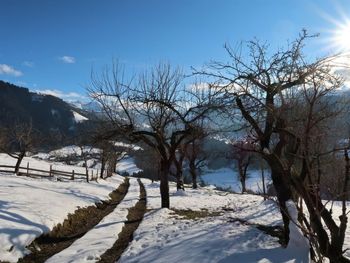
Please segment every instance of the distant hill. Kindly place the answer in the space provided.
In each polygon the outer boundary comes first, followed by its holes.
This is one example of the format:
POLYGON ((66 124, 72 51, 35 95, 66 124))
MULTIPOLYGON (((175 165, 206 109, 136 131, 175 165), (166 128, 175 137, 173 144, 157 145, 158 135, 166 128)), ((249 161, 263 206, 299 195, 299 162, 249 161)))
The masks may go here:
POLYGON ((0 80, 0 127, 4 127, 9 126, 14 123, 28 122, 32 122, 34 128, 40 131, 43 136, 49 136, 57 139, 71 137, 74 133, 78 124, 87 120, 87 119, 82 110, 77 108, 57 97, 50 95, 45 95, 32 92, 26 88, 20 87, 0 80))

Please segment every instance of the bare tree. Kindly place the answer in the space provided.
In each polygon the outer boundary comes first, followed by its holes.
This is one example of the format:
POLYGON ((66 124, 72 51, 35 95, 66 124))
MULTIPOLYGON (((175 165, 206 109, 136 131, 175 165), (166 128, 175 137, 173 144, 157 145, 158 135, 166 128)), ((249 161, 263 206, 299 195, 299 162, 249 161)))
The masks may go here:
POLYGON ((207 158, 207 154, 205 152, 203 148, 203 140, 208 134, 205 129, 203 123, 200 126, 197 121, 197 123, 193 125, 193 129, 191 133, 187 137, 178 148, 176 156, 174 159, 175 171, 174 175, 177 181, 177 189, 184 189, 183 168, 184 161, 187 159, 192 182, 192 189, 198 189, 197 180, 197 172, 199 168, 203 166, 204 163, 207 158))
POLYGON ((116 167, 117 163, 121 160, 127 155, 128 151, 127 147, 118 146, 114 141, 110 141, 101 139, 101 140, 97 139, 97 141, 94 145, 98 148, 99 148, 99 152, 98 157, 101 165, 100 172, 100 178, 103 179, 106 172, 108 178, 109 177, 114 173, 116 173, 116 167))
POLYGON ((142 145, 142 150, 137 151, 134 153, 135 163, 142 171, 142 176, 151 179, 153 183, 155 180, 159 180, 159 176, 160 166, 159 162, 160 158, 158 152, 154 149, 146 145, 142 145))
POLYGON ((32 128, 32 123, 31 121, 28 123, 19 123, 17 122, 10 127, 4 128, 0 131, 0 151, 4 152, 13 158, 17 159, 15 166, 15 173, 18 174, 21 163, 27 152, 32 150, 38 144, 39 140, 38 132, 32 128))
POLYGON ((198 186, 197 182, 198 178, 198 171, 205 163, 207 159, 208 155, 204 150, 203 146, 204 142, 203 143, 204 139, 208 136, 209 132, 205 129, 203 125, 199 126, 197 124, 197 128, 193 131, 191 135, 185 143, 185 156, 189 163, 189 171, 191 176, 192 182, 192 188, 197 190, 198 186))
POLYGON ((177 190, 185 190, 184 186, 183 173, 183 165, 185 158, 185 148, 183 144, 181 144, 178 148, 178 149, 173 160, 174 168, 175 171, 170 170, 171 173, 174 177, 175 175, 177 186, 177 190))
MULTIPOLYGON (((78 158, 82 158, 83 162, 83 167, 85 167, 85 170, 86 180, 89 184, 90 180, 89 171, 89 166, 88 162, 91 156, 91 153, 93 149, 91 146, 88 146, 81 142, 77 143, 77 149, 73 148, 74 154, 75 154, 75 158, 80 157, 78 158)), ((92 177, 91 179, 93 179, 92 177)))
MULTIPOLYGON (((329 258, 330 262, 350 262, 343 255, 342 249, 347 222, 346 205, 343 201, 343 212, 340 218, 340 224, 336 223, 330 210, 323 204, 318 187, 317 174, 313 168, 315 157, 319 156, 326 147, 333 149, 333 145, 324 145, 315 148, 312 142, 320 139, 319 135, 327 137, 329 119, 337 117, 338 111, 336 107, 329 107, 330 95, 342 85, 342 79, 334 73, 331 66, 332 58, 323 58, 308 63, 302 52, 305 41, 310 37, 304 30, 298 39, 290 44, 287 49, 278 51, 270 56, 267 46, 257 41, 248 42, 248 54, 241 50, 234 50, 226 45, 226 49, 232 61, 228 63, 214 62, 209 71, 195 72, 222 80, 217 88, 223 91, 222 96, 224 103, 233 103, 251 129, 249 135, 257 144, 255 151, 267 162, 271 170, 272 181, 276 191, 284 224, 285 240, 289 242, 289 227, 290 217, 286 203, 293 198, 293 193, 304 201, 309 215, 308 219, 304 216, 302 222, 311 231, 305 231, 315 251, 322 256, 329 258), (296 107, 300 107, 301 118, 293 118, 299 115, 292 111, 296 107)), ((344 173, 343 190, 347 189, 348 179, 348 173, 344 173)))
POLYGON ((97 156, 101 165, 100 170, 100 178, 103 180, 105 173, 107 177, 112 176, 113 173, 116 173, 116 166, 117 162, 124 158, 127 154, 129 149, 121 144, 116 143, 123 139, 123 134, 115 131, 113 132, 113 136, 107 132, 114 128, 109 121, 105 119, 102 119, 94 122, 94 129, 89 134, 89 136, 84 136, 88 138, 88 143, 90 143, 95 147, 99 149, 97 156), (108 134, 106 138, 106 133, 108 134))
POLYGON ((243 140, 239 140, 231 141, 231 143, 232 147, 228 157, 236 161, 238 172, 238 178, 241 184, 241 192, 243 193, 247 191, 246 187, 247 173, 248 166, 249 166, 253 157, 252 150, 254 149, 254 145, 250 142, 247 140, 241 139, 243 140))
POLYGON ((193 128, 192 124, 199 119, 204 117, 210 110, 210 95, 208 92, 205 97, 195 96, 187 91, 182 84, 183 74, 179 69, 172 70, 169 64, 161 64, 152 70, 141 75, 137 81, 124 82, 123 73, 118 65, 114 64, 112 72, 106 70, 101 77, 92 76, 92 87, 89 89, 91 97, 100 103, 103 108, 105 114, 113 125, 113 129, 106 133, 106 137, 113 136, 114 132, 121 132, 131 141, 141 141, 153 149, 156 150, 160 158, 159 162, 160 166, 160 181, 161 207, 170 208, 168 177, 171 165, 175 157, 177 149, 182 142, 191 132, 193 128))

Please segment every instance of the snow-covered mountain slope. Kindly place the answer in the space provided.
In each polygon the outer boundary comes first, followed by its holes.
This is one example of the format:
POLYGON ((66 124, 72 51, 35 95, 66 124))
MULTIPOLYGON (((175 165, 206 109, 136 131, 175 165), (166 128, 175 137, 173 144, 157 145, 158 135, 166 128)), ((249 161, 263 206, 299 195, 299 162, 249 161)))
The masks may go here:
POLYGON ((74 121, 77 123, 78 123, 88 120, 88 118, 82 115, 75 111, 72 111, 74 117, 74 121))

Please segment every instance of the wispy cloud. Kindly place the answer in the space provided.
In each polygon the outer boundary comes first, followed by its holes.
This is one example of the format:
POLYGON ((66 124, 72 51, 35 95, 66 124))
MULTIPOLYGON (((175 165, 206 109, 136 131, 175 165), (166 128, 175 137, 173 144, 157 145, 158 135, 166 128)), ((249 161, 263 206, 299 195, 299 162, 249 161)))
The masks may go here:
POLYGON ((68 92, 66 93, 62 91, 54 89, 46 89, 42 90, 35 90, 35 92, 47 95, 50 95, 61 98, 62 99, 68 101, 80 100, 85 98, 83 95, 75 92, 68 92))
POLYGON ((20 71, 13 68, 13 67, 6 64, 0 64, 0 75, 8 75, 18 77, 23 75, 24 74, 20 71))
POLYGON ((23 60, 22 65, 28 67, 33 68, 35 64, 33 63, 35 62, 29 61, 24 61, 23 60))
POLYGON ((71 56, 61 56, 63 57, 59 57, 59 60, 63 62, 64 63, 70 64, 74 64, 76 62, 76 58, 71 56))

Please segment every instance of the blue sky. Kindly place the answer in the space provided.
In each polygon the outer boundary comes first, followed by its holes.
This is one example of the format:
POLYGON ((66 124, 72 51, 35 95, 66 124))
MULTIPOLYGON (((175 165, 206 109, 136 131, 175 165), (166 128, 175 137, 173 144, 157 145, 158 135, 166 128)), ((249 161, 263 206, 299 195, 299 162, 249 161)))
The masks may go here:
POLYGON ((329 31, 336 27, 326 16, 341 21, 344 16, 350 15, 350 1, 312 0, 152 0, 44 0, 0 0, 0 79, 36 90, 48 90, 60 92, 62 97, 73 99, 75 94, 85 94, 84 88, 89 82, 92 67, 98 71, 105 65, 111 64, 112 58, 118 59, 125 64, 128 72, 137 72, 160 61, 168 61, 187 70, 192 66, 197 67, 211 60, 227 60, 227 56, 223 48, 224 43, 235 44, 255 37, 269 42, 275 47, 284 45, 288 39, 293 40, 303 27, 314 33, 321 33, 321 37, 306 47, 311 56, 333 51, 325 48, 327 43, 322 39, 329 38, 329 31))

